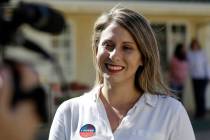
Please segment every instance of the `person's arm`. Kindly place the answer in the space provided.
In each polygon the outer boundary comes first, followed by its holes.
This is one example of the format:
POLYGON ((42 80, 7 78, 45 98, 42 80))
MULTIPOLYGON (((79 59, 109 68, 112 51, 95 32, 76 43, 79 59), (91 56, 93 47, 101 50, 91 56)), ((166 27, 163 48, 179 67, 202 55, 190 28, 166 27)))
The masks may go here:
POLYGON ((172 128, 172 132, 170 136, 169 140, 195 140, 195 135, 189 118, 187 113, 185 109, 182 105, 180 105, 179 110, 176 115, 175 120, 170 120, 173 121, 174 127, 172 128))
MULTIPOLYGON (((30 100, 19 102, 15 107, 11 107, 11 102, 13 94, 12 91, 12 76, 10 71, 8 68, 2 67, 4 68, 0 68, 0 139, 3 140, 33 140, 39 127, 40 123, 39 117, 38 116, 35 110, 35 106, 33 102, 29 101, 30 100)), ((21 70, 20 73, 24 80, 20 84, 25 88, 29 88, 35 85, 37 85, 38 81, 37 75, 27 66, 22 65, 21 67, 20 65, 21 70)))

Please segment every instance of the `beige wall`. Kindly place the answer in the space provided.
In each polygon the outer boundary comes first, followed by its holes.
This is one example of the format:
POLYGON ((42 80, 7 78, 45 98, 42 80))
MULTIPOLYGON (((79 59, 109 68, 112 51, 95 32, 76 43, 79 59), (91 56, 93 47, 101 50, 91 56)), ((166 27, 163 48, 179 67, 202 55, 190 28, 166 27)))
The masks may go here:
POLYGON ((75 36, 75 41, 76 53, 76 61, 75 76, 75 80, 89 85, 93 85, 95 80, 95 72, 93 64, 91 44, 91 38, 93 25, 95 20, 97 16, 93 14, 69 14, 66 16, 70 22, 74 24, 73 25, 75 32, 73 36, 75 36))

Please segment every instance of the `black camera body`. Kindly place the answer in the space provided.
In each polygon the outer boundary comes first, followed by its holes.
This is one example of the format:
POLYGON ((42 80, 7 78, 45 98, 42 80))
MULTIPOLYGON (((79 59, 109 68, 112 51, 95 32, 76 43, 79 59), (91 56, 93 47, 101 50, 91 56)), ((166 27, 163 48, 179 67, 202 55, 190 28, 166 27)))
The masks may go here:
POLYGON ((25 93, 20 86, 21 77, 19 73, 16 68, 17 62, 14 60, 10 60, 5 58, 4 53, 6 50, 8 45, 12 44, 12 46, 21 46, 32 51, 37 53, 43 56, 43 57, 52 61, 53 57, 48 54, 45 50, 34 42, 30 40, 23 36, 22 37, 21 41, 15 39, 19 36, 18 31, 21 25, 26 24, 39 31, 48 33, 54 35, 58 35, 64 30, 65 26, 65 22, 64 18, 60 12, 48 6, 43 4, 33 3, 28 3, 22 2, 18 3, 16 7, 11 9, 8 5, 9 5, 9 0, 5 0, 0 2, 0 49, 2 60, 3 66, 8 66, 12 70, 14 90, 13 91, 14 95, 11 104, 13 108, 19 102, 25 100, 32 100, 36 104, 37 112, 41 118, 42 122, 47 122, 48 114, 46 103, 46 93, 43 87, 39 85, 25 93), (9 15, 8 13, 9 10, 9 15))
POLYGON ((40 31, 55 35, 57 35, 61 33, 65 27, 65 21, 63 17, 60 12, 54 9, 53 9, 47 5, 35 3, 31 3, 19 2, 15 8, 11 9, 7 8, 10 6, 4 6, 5 4, 4 5, 0 7, 0 43, 1 45, 5 45, 11 42, 12 38, 19 27, 24 24, 28 24, 29 25, 35 29, 40 31), (8 11, 10 12, 8 15, 8 11))

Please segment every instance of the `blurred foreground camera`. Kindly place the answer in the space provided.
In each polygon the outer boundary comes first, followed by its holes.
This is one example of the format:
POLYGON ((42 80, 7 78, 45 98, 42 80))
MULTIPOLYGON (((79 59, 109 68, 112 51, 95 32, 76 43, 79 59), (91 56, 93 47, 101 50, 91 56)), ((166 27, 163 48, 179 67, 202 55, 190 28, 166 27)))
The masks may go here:
POLYGON ((40 31, 56 35, 62 32, 65 26, 65 22, 63 16, 57 11, 51 8, 46 5, 41 4, 29 3, 20 2, 17 6, 17 7, 12 9, 5 6, 1 6, 0 13, 0 44, 2 45, 6 45, 12 42, 15 34, 18 28, 23 24, 27 24, 36 29, 40 31))
POLYGON ((47 121, 46 97, 45 91, 40 84, 34 88, 26 92, 22 90, 20 84, 21 76, 17 68, 18 61, 17 63, 15 60, 10 60, 6 58, 5 53, 8 46, 16 47, 20 46, 37 53, 46 59, 52 62, 56 63, 55 59, 51 55, 35 42, 27 38, 20 30, 21 25, 26 24, 37 30, 54 35, 58 35, 64 30, 65 26, 65 20, 60 12, 48 6, 43 4, 33 3, 29 3, 21 2, 16 5, 18 6, 12 7, 8 4, 8 0, 0 1, 0 50, 2 62, 1 66, 6 66, 12 69, 13 79, 14 91, 13 89, 14 96, 12 102, 13 108, 19 102, 25 100, 33 100, 36 105, 38 114, 43 122, 47 121))

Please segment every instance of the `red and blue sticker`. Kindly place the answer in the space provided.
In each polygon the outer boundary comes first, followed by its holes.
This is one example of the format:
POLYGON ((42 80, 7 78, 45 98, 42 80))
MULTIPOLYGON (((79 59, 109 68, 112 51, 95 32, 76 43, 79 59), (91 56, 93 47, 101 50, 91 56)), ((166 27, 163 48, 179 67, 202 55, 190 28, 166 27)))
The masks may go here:
POLYGON ((96 131, 95 127, 91 124, 87 124, 83 126, 82 126, 80 130, 80 135, 81 137, 86 138, 91 137, 95 135, 96 131))

